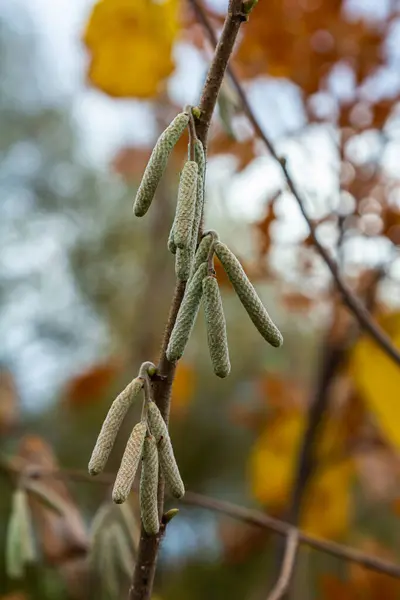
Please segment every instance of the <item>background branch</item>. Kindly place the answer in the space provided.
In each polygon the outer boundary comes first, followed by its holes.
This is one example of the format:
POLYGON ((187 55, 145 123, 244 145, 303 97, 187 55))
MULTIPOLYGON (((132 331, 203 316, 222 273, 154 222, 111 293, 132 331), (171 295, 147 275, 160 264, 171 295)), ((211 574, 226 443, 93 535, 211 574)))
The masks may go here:
MULTIPOLYGON (((288 536, 293 529, 292 525, 288 523, 270 516, 259 511, 245 508, 237 505, 191 492, 187 492, 182 502, 224 514, 233 518, 249 524, 268 529, 282 536, 288 536)), ((400 579, 400 566, 380 559, 343 545, 313 537, 306 534, 297 529, 299 544, 303 544, 310 547, 340 559, 355 562, 368 569, 382 573, 398 579, 400 579)))
MULTIPOLYGON (((327 250, 319 241, 316 234, 316 228, 305 209, 304 202, 288 169, 286 161, 278 155, 272 143, 261 127, 250 106, 243 87, 231 66, 227 70, 240 100, 243 110, 252 125, 257 136, 262 140, 272 156, 280 166, 289 189, 296 200, 309 228, 310 234, 315 247, 323 259, 331 273, 345 304, 350 310, 363 328, 396 363, 400 366, 400 352, 395 348, 387 335, 372 317, 361 301, 355 296, 340 274, 336 263, 327 250)), ((216 45, 216 36, 203 8, 198 0, 189 0, 199 20, 202 24, 212 44, 216 45)))
MULTIPOLYGON (((248 524, 267 529, 287 538, 292 532, 296 532, 299 544, 305 545, 340 559, 354 562, 368 569, 400 579, 400 567, 396 565, 343 545, 310 536, 302 532, 297 528, 286 522, 268 515, 260 511, 239 506, 231 503, 193 492, 188 491, 179 503, 201 508, 219 513, 248 524)), ((70 469, 46 470, 40 467, 29 468, 28 473, 24 461, 6 457, 0 455, 0 472, 9 477, 18 477, 23 470, 31 478, 57 478, 80 482, 86 482, 92 484, 103 484, 110 485, 115 482, 115 473, 104 473, 100 476, 95 478, 90 477, 85 471, 70 469)))
POLYGON ((270 594, 268 595, 267 600, 280 600, 288 589, 294 571, 295 563, 299 541, 299 533, 297 529, 292 528, 289 533, 286 539, 285 551, 284 558, 283 558, 281 571, 277 582, 270 594))

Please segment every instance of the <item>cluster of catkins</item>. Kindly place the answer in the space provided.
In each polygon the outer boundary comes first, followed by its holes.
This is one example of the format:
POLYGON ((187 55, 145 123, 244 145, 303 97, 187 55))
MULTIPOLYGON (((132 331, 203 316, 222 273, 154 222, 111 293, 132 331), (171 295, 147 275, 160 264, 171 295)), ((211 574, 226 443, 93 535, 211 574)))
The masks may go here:
POLYGON ((89 463, 89 474, 96 475, 103 471, 124 418, 133 402, 142 389, 144 393, 144 399, 141 420, 133 429, 126 446, 116 478, 112 495, 114 502, 118 504, 125 502, 131 490, 140 461, 142 460, 142 466, 140 482, 140 506, 142 522, 146 532, 153 535, 159 532, 160 518, 158 511, 158 489, 159 467, 163 473, 167 486, 174 497, 181 498, 185 491, 176 461, 167 427, 159 410, 152 398, 151 377, 155 375, 157 368, 150 362, 144 362, 138 374, 118 396, 114 401, 103 424, 89 463))
MULTIPOLYGON (((205 157, 202 143, 196 138, 192 109, 188 108, 177 116, 159 138, 149 160, 134 203, 134 214, 139 217, 144 216, 149 208, 168 161, 169 155, 185 129, 189 126, 189 157, 182 170, 179 187, 176 213, 168 241, 168 249, 176 256, 175 267, 177 278, 187 283, 184 295, 169 342, 166 353, 169 361, 176 361, 181 358, 191 333, 202 299, 204 306, 208 343, 214 371, 219 377, 226 377, 230 371, 230 364, 225 320, 220 293, 213 266, 214 254, 218 257, 243 305, 257 329, 270 344, 278 348, 283 342, 282 336, 270 317, 236 257, 225 244, 219 241, 217 233, 213 231, 206 232, 197 244, 204 202, 205 157)), ((152 363, 147 362, 142 365, 139 374, 115 400, 104 422, 89 464, 89 472, 94 475, 102 471, 112 449, 117 433, 132 401, 143 388, 145 395, 141 421, 134 427, 126 447, 116 479, 113 491, 113 500, 117 503, 123 503, 129 494, 141 459, 140 501, 142 522, 147 533, 156 534, 159 530, 160 517, 158 513, 158 479, 160 467, 164 475, 166 483, 173 495, 178 498, 184 496, 184 487, 175 459, 167 427, 156 405, 152 399, 150 378, 157 371, 152 363)))
MULTIPOLYGON (((168 241, 168 248, 176 257, 175 268, 178 279, 187 282, 186 290, 167 349, 167 357, 171 362, 180 359, 191 333, 202 298, 204 305, 208 343, 214 371, 219 377, 226 377, 230 371, 230 364, 225 320, 220 293, 213 266, 213 258, 216 254, 227 274, 239 298, 254 324, 264 338, 273 346, 278 347, 283 343, 282 335, 270 317, 236 257, 225 244, 219 241, 217 233, 213 231, 204 234, 198 246, 198 235, 204 203, 205 158, 202 144, 195 136, 195 126, 189 128, 190 138, 189 157, 182 170, 178 193, 176 213, 168 241)), ((170 153, 182 134, 193 118, 192 112, 190 108, 184 112, 179 114, 159 138, 153 151, 142 179, 134 204, 134 215, 139 216, 146 214, 166 166, 170 153)))

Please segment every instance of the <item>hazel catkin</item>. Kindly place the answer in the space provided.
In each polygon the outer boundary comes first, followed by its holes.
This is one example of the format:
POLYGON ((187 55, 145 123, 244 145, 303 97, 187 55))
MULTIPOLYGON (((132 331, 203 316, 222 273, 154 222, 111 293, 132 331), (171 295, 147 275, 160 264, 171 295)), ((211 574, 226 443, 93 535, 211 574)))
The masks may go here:
POLYGON ((210 275, 204 278, 202 283, 203 289, 203 299, 206 323, 208 344, 212 363, 215 374, 222 378, 226 377, 230 372, 230 365, 228 345, 225 320, 221 298, 217 281, 215 277, 210 275))
POLYGON ((125 449, 115 482, 112 494, 113 501, 118 504, 125 502, 131 490, 139 463, 142 455, 144 441, 147 428, 146 422, 140 421, 133 429, 125 449))
POLYGON ((215 244, 215 252, 228 276, 239 298, 254 324, 263 337, 273 346, 278 347, 282 345, 283 341, 283 337, 279 330, 273 322, 238 260, 225 244, 218 241, 215 244))
POLYGON ((140 376, 131 381, 128 385, 117 397, 112 404, 104 421, 91 456, 88 469, 91 475, 96 475, 103 471, 112 449, 118 432, 125 416, 134 399, 143 387, 144 381, 140 376))
POLYGON ((146 437, 144 441, 142 464, 142 469, 140 483, 140 506, 142 523, 146 532, 150 535, 154 535, 158 533, 159 529, 158 500, 157 501, 158 489, 158 477, 159 465, 157 444, 154 435, 146 437))
POLYGON ((166 353, 168 360, 172 361, 176 361, 182 356, 194 325, 195 320, 198 312, 202 294, 202 279, 207 275, 207 264, 203 263, 199 268, 190 281, 186 289, 183 300, 179 309, 175 324, 170 338, 166 353))
POLYGON ((148 408, 148 417, 150 430, 156 441, 158 449, 160 465, 165 478, 166 483, 171 492, 174 497, 179 498, 183 497, 185 492, 184 485, 181 477, 179 471, 174 454, 172 445, 167 426, 158 408, 154 402, 150 402, 148 408))
POLYGON ((192 231, 196 205, 197 191, 198 164, 194 161, 187 161, 184 166, 181 176, 178 193, 178 197, 176 213, 173 230, 175 245, 179 248, 189 248, 192 240, 192 231))
POLYGON ((146 168, 135 199, 133 209, 136 216, 141 217, 145 215, 149 208, 153 199, 155 192, 163 174, 170 154, 189 122, 189 117, 188 113, 184 112, 177 115, 171 123, 159 138, 153 150, 146 168))

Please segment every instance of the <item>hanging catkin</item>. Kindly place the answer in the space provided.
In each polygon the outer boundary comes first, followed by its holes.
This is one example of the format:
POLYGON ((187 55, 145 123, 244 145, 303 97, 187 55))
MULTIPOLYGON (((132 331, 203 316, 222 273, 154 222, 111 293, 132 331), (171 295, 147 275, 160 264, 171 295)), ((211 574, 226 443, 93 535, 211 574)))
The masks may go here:
POLYGON ((192 248, 177 248, 176 250, 175 269, 175 273, 177 278, 181 281, 186 281, 189 279, 193 262, 193 254, 192 248))
POLYGON ((196 273, 201 264, 207 261, 208 256, 213 239, 212 235, 205 235, 202 239, 198 247, 197 251, 195 255, 193 266, 193 273, 196 273))
POLYGON ((114 444, 117 434, 125 416, 134 399, 143 387, 144 381, 140 376, 131 381, 128 385, 117 397, 112 404, 110 409, 103 424, 91 457, 88 468, 91 475, 96 475, 103 471, 114 444))
POLYGON ((187 161, 184 166, 181 176, 178 193, 178 197, 176 213, 173 230, 174 234, 174 242, 178 248, 189 248, 192 238, 193 220, 194 222, 197 193, 198 164, 194 161, 187 161))
POLYGON ((208 276, 203 279, 203 298, 209 350, 214 371, 217 376, 223 378, 230 374, 230 365, 228 345, 225 320, 222 303, 217 280, 214 276, 208 276))
POLYGON ((198 166, 198 175, 196 193, 196 200, 192 232, 192 241, 193 255, 196 249, 199 229, 204 206, 204 190, 205 168, 205 157, 202 142, 197 139, 194 144, 195 152, 195 160, 198 166))
POLYGON ((207 263, 202 263, 188 285, 181 305, 175 323, 167 349, 166 353, 168 360, 175 361, 181 358, 190 335, 198 312, 202 294, 202 279, 207 275, 207 263))
POLYGON ((115 482, 112 495, 113 501, 118 504, 124 503, 129 494, 132 487, 137 469, 142 455, 143 445, 147 427, 146 423, 142 421, 135 426, 127 443, 117 476, 115 482))
POLYGON ((174 455, 172 444, 166 424, 158 408, 154 402, 150 402, 148 408, 148 415, 149 425, 151 432, 155 438, 158 448, 160 465, 162 469, 166 482, 173 496, 177 498, 183 497, 185 490, 174 455))
POLYGON ((158 502, 157 498, 158 490, 158 475, 159 465, 157 444, 154 435, 146 437, 144 441, 141 476, 140 483, 140 506, 142 522, 146 533, 153 535, 157 534, 159 530, 158 502))
POLYGON ((168 248, 168 249, 172 254, 176 254, 177 248, 174 239, 174 231, 175 219, 174 221, 170 230, 170 231, 167 244, 168 248))
POLYGON ((25 564, 34 562, 36 555, 32 525, 30 512, 27 495, 24 489, 17 488, 13 493, 12 502, 12 510, 7 529, 6 550, 6 570, 9 577, 13 579, 17 579, 23 577, 24 569, 25 564))
POLYGON ((158 140, 152 152, 136 196, 133 209, 136 216, 140 217, 145 215, 151 204, 157 187, 165 169, 170 153, 187 126, 189 121, 189 114, 184 112, 177 115, 173 121, 161 135, 158 140))
POLYGON ((226 245, 218 241, 215 244, 215 252, 222 264, 238 296, 254 324, 263 337, 273 346, 278 347, 282 345, 283 341, 282 335, 271 319, 255 290, 245 273, 239 261, 226 245))
POLYGON ((204 177, 205 161, 203 147, 200 140, 195 140, 195 159, 198 166, 198 174, 196 190, 196 197, 193 222, 190 243, 188 248, 180 249, 176 249, 173 237, 173 229, 175 222, 172 227, 168 244, 169 249, 172 253, 176 253, 175 269, 176 277, 182 281, 187 281, 195 271, 193 267, 195 254, 197 245, 198 234, 200 225, 204 202, 204 177))

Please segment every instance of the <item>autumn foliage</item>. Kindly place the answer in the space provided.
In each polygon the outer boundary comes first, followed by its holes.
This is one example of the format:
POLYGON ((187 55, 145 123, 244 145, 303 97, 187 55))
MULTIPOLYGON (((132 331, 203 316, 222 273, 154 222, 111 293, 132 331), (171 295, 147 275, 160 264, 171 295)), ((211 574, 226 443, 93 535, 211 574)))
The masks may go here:
MULTIPOLYGON (((228 330, 232 332, 232 360, 239 372, 225 390, 208 380, 212 377, 196 341, 178 364, 172 392, 171 421, 189 488, 229 495, 285 520, 290 515, 307 534, 349 544, 369 553, 398 563, 398 544, 390 531, 397 531, 399 515, 400 369, 348 312, 325 265, 293 204, 285 182, 273 173, 274 163, 244 116, 238 96, 226 78, 209 138, 208 167, 211 177, 223 158, 234 158, 228 179, 271 177, 258 210, 252 218, 226 216, 236 253, 255 286, 272 304, 285 334, 285 344, 277 359, 245 333, 231 286, 218 259, 215 263, 216 276, 228 306, 228 330), (316 420, 306 471, 296 495, 302 453, 312 419, 316 420), (316 418, 313 412, 315 405, 321 406, 316 418), (299 502, 293 513, 293 497, 299 502)), ((400 349, 400 318, 398 256, 400 240, 400 207, 398 161, 398 86, 393 80, 397 57, 393 47, 400 18, 394 2, 371 10, 343 0, 259 0, 243 28, 231 62, 266 130, 276 141, 302 191, 319 240, 334 258, 345 281, 389 337, 395 347, 400 349), (277 134, 273 128, 276 119, 283 124, 277 134), (291 100, 279 103, 289 89, 291 100), (278 89, 275 105, 267 103, 278 89), (325 164, 322 176, 318 171, 319 160, 325 164)), ((212 54, 209 41, 188 3, 178 0, 100 0, 93 5, 82 35, 88 58, 87 84, 111 97, 145 101, 154 115, 154 129, 162 130, 179 108, 168 84, 179 74, 176 57, 186 61, 185 47, 207 62, 212 54)), ((121 327, 129 341, 115 337, 110 345, 110 359, 95 361, 66 381, 59 407, 75 427, 86 419, 79 434, 104 412, 119 381, 128 379, 137 347, 157 353, 158 333, 144 333, 142 318, 121 327)), ((83 519, 64 482, 49 478, 45 484, 63 498, 67 513, 58 516, 30 498, 43 560, 61 569, 72 557, 79 562, 90 546, 83 519)), ((275 540, 250 528, 224 521, 215 529, 223 583, 232 582, 232 598, 258 597, 251 568, 259 548, 271 558, 277 553, 275 540), (242 591, 231 564, 240 565, 248 585, 242 591)), ((340 574, 334 562, 303 567, 307 587, 324 600, 359 598, 396 600, 400 593, 400 582, 347 563, 340 574)), ((154 262, 136 278, 153 319, 166 317, 158 304, 152 304, 165 293, 164 272, 174 267, 153 257, 166 253, 171 201, 178 184, 178 166, 187 152, 187 137, 178 142, 164 184, 149 231, 154 243, 147 255, 154 262)), ((196 591, 202 577, 218 588, 220 576, 190 558, 173 573, 165 573, 165 590, 160 586, 161 599, 199 598, 196 591), (197 579, 186 595, 181 590, 197 568, 197 579)), ((150 143, 119 148, 111 162, 109 170, 136 188, 151 151, 150 143)), ((0 378, 0 431, 6 449, 21 420, 18 397, 12 375, 4 369, 0 378)), ((50 445, 40 437, 26 437, 15 454, 28 465, 58 466, 50 445)), ((202 2, 205 15, 216 31, 220 31, 225 11, 216 3, 202 2)), ((120 301, 125 310, 139 301, 126 292, 120 301)), ((273 569, 263 568, 264 585, 271 582, 273 569)), ((211 199, 217 198, 216 185, 208 191, 211 199)), ((70 574, 63 574, 64 580, 72 587, 70 574)), ((131 246, 144 245, 138 236, 131 246)), ((117 317, 109 317, 112 332, 117 317)))

